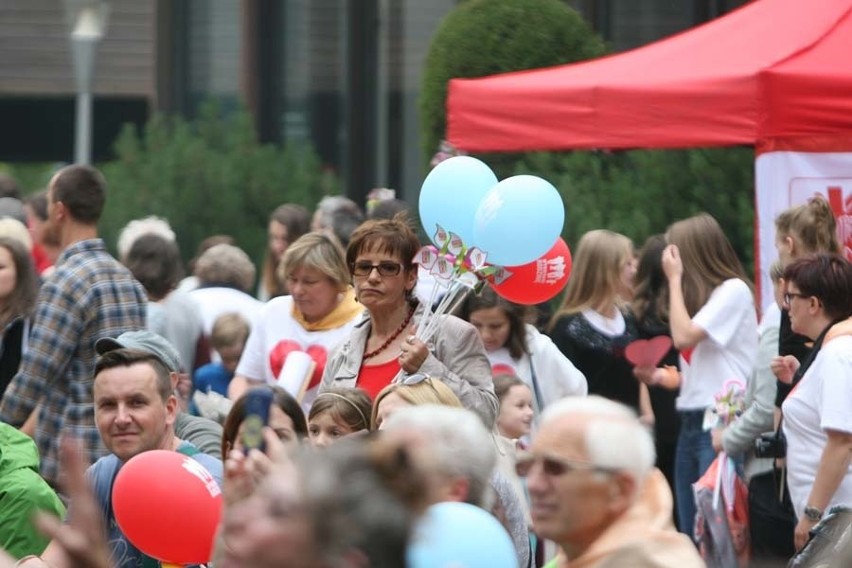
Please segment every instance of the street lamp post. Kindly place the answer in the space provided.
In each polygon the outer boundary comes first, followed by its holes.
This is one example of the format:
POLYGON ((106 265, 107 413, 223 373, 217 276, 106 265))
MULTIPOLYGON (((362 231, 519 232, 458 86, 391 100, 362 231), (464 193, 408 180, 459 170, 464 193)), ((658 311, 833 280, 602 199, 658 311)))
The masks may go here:
POLYGON ((78 164, 91 164, 92 131, 92 94, 96 53, 98 44, 103 37, 105 32, 108 13, 108 5, 105 1, 91 0, 66 0, 66 16, 69 24, 76 92, 75 141, 74 162, 78 164))

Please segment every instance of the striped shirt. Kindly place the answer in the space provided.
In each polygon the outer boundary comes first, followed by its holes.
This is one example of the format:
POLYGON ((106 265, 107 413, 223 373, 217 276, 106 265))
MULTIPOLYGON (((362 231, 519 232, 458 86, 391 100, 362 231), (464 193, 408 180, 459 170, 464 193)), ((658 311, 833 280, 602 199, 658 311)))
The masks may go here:
POLYGON ((126 331, 145 329, 146 299, 143 289, 127 269, 109 255, 101 238, 75 242, 65 249, 56 264, 56 269, 45 281, 40 290, 27 351, 23 357, 19 371, 12 380, 0 404, 0 421, 20 427, 40 403, 35 439, 41 456, 41 475, 55 487, 58 478, 57 451, 61 434, 68 433, 80 438, 91 464, 107 452, 95 426, 92 386, 95 360, 94 342, 101 337, 116 337, 126 331))

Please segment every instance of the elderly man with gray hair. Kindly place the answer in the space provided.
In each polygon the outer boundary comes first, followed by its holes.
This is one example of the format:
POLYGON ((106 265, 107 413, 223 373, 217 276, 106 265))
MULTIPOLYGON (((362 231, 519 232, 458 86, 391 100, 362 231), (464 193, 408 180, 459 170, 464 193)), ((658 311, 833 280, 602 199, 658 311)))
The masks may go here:
POLYGON ((516 548, 520 567, 531 566, 531 549, 527 525, 519 500, 510 483, 502 473, 496 470, 497 458, 495 443, 479 417, 468 409, 428 404, 401 408, 383 422, 381 431, 389 436, 399 436, 408 443, 416 460, 429 477, 429 503, 450 502, 462 502, 474 505, 494 513, 508 531, 516 548))
POLYGON ((597 396, 565 398, 549 406, 543 414, 540 429, 528 453, 519 456, 517 466, 519 475, 526 478, 531 502, 531 512, 535 533, 557 543, 562 551, 546 568, 596 568, 629 566, 633 568, 696 568, 705 566, 693 543, 674 529, 672 496, 663 474, 654 468, 655 452, 651 434, 639 421, 634 411, 619 403, 597 396))

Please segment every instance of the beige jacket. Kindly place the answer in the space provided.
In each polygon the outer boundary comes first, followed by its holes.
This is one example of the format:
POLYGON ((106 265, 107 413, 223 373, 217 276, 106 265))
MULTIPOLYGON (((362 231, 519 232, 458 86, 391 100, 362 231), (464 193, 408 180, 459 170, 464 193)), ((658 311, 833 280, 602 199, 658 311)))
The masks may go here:
POLYGON ((671 492, 662 473, 655 469, 647 479, 637 503, 612 525, 580 556, 570 561, 561 556, 552 565, 560 568, 704 568, 705 564, 698 554, 696 547, 688 537, 677 532, 672 523, 673 502, 671 492))
MULTIPOLYGON (((493 390, 491 367, 479 334, 472 325, 454 316, 440 316, 440 323, 437 331, 427 343, 430 353, 418 371, 440 379, 452 389, 465 407, 477 413, 489 429, 493 426, 497 414, 498 402, 493 390)), ((364 319, 355 326, 349 338, 333 349, 326 364, 320 387, 320 393, 331 387, 356 387, 365 347, 370 331, 370 318, 367 314, 364 319)), ((401 370, 392 382, 402 381, 404 374, 401 370)), ((413 319, 416 323, 423 308, 421 304, 413 319)))

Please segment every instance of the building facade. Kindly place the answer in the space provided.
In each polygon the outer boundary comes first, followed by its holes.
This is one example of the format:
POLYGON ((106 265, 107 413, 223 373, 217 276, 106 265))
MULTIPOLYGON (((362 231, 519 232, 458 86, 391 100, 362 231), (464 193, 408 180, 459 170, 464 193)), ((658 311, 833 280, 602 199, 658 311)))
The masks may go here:
MULTIPOLYGON (((94 92, 94 160, 109 159, 114 139, 125 122, 143 124, 152 113, 162 111, 194 116, 203 100, 216 99, 227 108, 243 101, 253 113, 261 140, 271 142, 307 142, 317 150, 324 164, 342 178, 346 193, 361 203, 372 186, 396 187, 399 197, 415 199, 424 175, 417 109, 418 89, 429 43, 442 18, 457 4, 457 0, 111 0, 107 35, 98 50, 94 92)), ((74 82, 64 5, 56 0, 4 0, 0 7, 0 119, 6 134, 0 141, 0 161, 71 161, 73 154, 74 116, 74 82)), ((697 25, 743 4, 748 0, 569 0, 616 51, 632 48, 697 25)))

